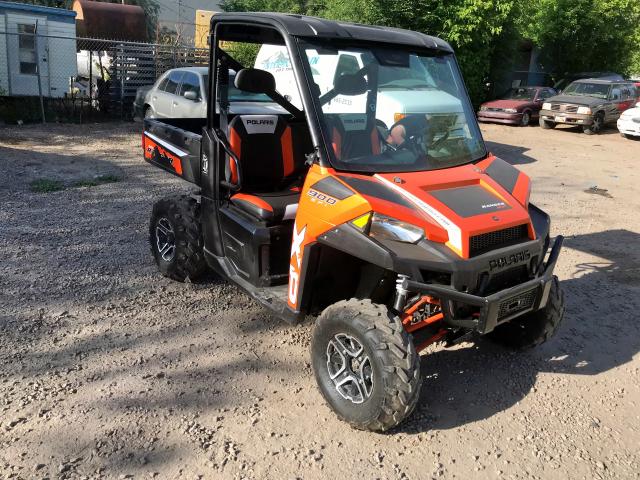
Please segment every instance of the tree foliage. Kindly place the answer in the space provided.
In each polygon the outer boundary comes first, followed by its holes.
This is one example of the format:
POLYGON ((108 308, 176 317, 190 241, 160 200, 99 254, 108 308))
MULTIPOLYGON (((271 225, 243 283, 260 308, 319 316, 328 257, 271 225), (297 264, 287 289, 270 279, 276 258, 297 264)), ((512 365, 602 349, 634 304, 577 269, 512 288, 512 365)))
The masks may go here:
POLYGON ((588 71, 611 71, 628 75, 632 73, 632 61, 640 46, 640 1, 636 0, 529 0, 518 19, 522 36, 529 38, 534 42, 541 52, 540 61, 558 73, 588 71))

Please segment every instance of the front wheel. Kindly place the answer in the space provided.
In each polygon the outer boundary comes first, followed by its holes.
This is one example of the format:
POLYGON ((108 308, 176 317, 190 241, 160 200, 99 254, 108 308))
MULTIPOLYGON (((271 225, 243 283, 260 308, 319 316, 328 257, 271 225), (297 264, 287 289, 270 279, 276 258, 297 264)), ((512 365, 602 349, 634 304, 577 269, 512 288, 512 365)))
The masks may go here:
POLYGON ((192 281, 196 280, 204 274, 207 269, 203 251, 203 243, 199 215, 199 205, 193 198, 183 195, 161 199, 153 205, 149 231, 149 239, 151 250, 160 271, 165 276, 182 282, 188 279, 192 281))
POLYGON ((545 120, 541 117, 539 119, 539 124, 542 129, 552 129, 556 127, 556 123, 554 122, 549 121, 545 120))
POLYGON ((500 325, 487 335, 487 338, 505 347, 517 350, 522 350, 532 348, 545 342, 554 336, 563 319, 565 307, 564 302, 564 296, 556 276, 554 276, 551 285, 547 305, 541 309, 524 315, 504 324, 500 325))
POLYGON ((526 112, 523 112, 521 120, 521 126, 525 127, 528 126, 529 126, 531 119, 531 115, 529 111, 524 111, 526 112))
POLYGON ((384 431, 396 426, 413 411, 418 399, 421 383, 419 357, 409 335, 405 330, 399 318, 391 314, 385 306, 375 304, 368 300, 351 300, 339 302, 326 308, 317 320, 311 344, 312 364, 316 380, 322 395, 338 417, 357 429, 375 431, 384 431))
POLYGON ((583 132, 588 135, 592 135, 600 133, 604 125, 604 117, 602 113, 597 113, 594 117, 592 123, 588 125, 583 126, 583 132))

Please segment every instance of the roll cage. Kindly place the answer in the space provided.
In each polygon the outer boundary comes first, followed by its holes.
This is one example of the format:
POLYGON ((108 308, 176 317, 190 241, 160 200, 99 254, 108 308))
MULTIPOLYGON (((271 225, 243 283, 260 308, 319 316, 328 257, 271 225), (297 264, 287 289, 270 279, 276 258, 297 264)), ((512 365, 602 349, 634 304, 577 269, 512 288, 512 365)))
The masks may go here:
MULTIPOLYGON (((419 50, 452 54, 453 50, 447 43, 440 39, 416 32, 386 27, 377 27, 328 21, 320 18, 297 15, 266 13, 222 13, 212 17, 210 32, 210 49, 209 99, 207 126, 212 130, 227 153, 233 155, 225 146, 229 144, 224 137, 225 126, 225 115, 216 115, 217 104, 226 97, 224 91, 228 86, 228 76, 223 75, 225 68, 240 69, 244 67, 220 48, 220 42, 229 41, 252 43, 266 43, 286 46, 314 147, 313 160, 323 167, 333 167, 331 160, 331 146, 322 129, 322 106, 318 98, 311 94, 315 85, 308 62, 302 60, 304 52, 300 49, 305 40, 314 40, 332 41, 338 44, 348 41, 350 46, 375 47, 395 47, 402 46, 419 50)), ((227 105, 222 104, 219 109, 222 113, 227 105)))

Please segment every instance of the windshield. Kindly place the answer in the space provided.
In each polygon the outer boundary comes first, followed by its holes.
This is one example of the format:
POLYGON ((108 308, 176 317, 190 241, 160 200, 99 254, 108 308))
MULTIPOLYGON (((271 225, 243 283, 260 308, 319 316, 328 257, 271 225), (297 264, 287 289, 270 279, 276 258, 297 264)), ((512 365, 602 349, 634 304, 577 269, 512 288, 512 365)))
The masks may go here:
POLYGON ((536 93, 536 89, 530 88, 512 88, 501 98, 503 99, 524 100, 533 101, 536 93))
POLYGON ((330 148, 331 163, 337 168, 343 170, 369 172, 404 172, 440 169, 459 165, 478 160, 486 155, 485 147, 472 110, 453 54, 427 51, 420 53, 401 49, 340 47, 328 43, 304 42, 303 46, 308 69, 313 79, 312 92, 321 108, 323 133, 330 148))
POLYGON ((593 97, 603 99, 607 99, 609 93, 610 85, 606 84, 596 83, 574 82, 569 85, 564 91, 563 94, 568 95, 580 95, 593 97))

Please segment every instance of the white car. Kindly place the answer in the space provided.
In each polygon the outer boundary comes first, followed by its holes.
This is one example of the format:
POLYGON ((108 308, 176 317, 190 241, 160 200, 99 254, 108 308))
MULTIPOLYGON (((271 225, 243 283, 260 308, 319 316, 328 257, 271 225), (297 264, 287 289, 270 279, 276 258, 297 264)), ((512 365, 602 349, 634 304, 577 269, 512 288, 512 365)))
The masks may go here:
MULTIPOLYGON (((183 67, 169 70, 162 75, 151 88, 147 90, 141 87, 134 103, 134 114, 139 117, 150 118, 207 118, 207 106, 206 95, 208 84, 208 67, 183 67)), ((241 91, 232 86, 236 73, 231 71, 229 91, 230 110, 234 113, 268 113, 279 114, 285 111, 264 94, 255 94, 241 91)))
POLYGON ((626 138, 631 136, 640 137, 640 102, 637 102, 634 108, 627 109, 622 113, 617 121, 617 126, 621 135, 626 138))

